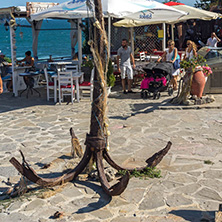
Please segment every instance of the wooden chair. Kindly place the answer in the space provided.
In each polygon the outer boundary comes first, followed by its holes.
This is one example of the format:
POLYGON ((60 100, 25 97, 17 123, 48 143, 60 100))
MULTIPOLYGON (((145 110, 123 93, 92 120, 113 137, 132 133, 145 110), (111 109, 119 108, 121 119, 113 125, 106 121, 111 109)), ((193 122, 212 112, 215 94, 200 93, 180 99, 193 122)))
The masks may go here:
POLYGON ((83 90, 86 91, 84 90, 89 90, 90 96, 90 101, 94 100, 93 99, 93 91, 94 83, 93 85, 94 79, 95 69, 93 68, 91 72, 90 82, 84 81, 83 82, 79 84, 80 94, 81 97, 83 97, 83 90))
POLYGON ((75 85, 73 83, 72 71, 59 71, 58 74, 58 79, 59 97, 59 103, 60 105, 62 101, 64 96, 66 95, 70 95, 71 97, 71 101, 72 105, 75 98, 75 85))

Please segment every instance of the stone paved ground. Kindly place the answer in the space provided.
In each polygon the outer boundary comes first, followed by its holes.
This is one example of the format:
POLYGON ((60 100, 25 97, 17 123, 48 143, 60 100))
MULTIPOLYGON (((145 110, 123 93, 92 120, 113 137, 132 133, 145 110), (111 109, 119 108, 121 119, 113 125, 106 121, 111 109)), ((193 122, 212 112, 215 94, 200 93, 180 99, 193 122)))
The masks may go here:
MULTIPOLYGON (((139 93, 131 95, 125 95, 114 92, 109 100, 110 138, 110 154, 117 163, 126 166, 140 166, 145 165, 145 160, 154 153, 165 147, 168 141, 172 141, 173 145, 170 151, 158 167, 161 171, 162 178, 147 180, 132 178, 125 192, 117 197, 109 198, 102 190, 99 183, 91 180, 85 180, 84 174, 77 180, 52 189, 38 189, 22 197, 0 202, 0 221, 8 221, 38 222, 53 221, 52 216, 56 211, 64 212, 64 216, 56 221, 112 222, 179 221, 199 221, 203 219, 214 222, 215 212, 222 201, 222 156, 221 152, 222 144, 222 114, 221 109, 222 95, 215 95, 216 102, 203 106, 184 107, 168 105, 169 98, 164 92, 159 100, 142 100, 139 93)), ((13 156, 21 160, 19 149, 23 151, 29 164, 40 174, 56 176, 63 170, 73 166, 73 162, 70 158, 70 141, 69 128, 73 127, 82 144, 84 143, 85 135, 89 130, 90 110, 90 102, 86 100, 70 105, 55 105, 51 102, 45 102, 45 96, 39 98, 34 95, 28 99, 24 97, 14 98, 9 94, 1 94, 0 99, 0 121, 1 125, 0 132, 0 191, 4 191, 11 184, 17 183, 20 177, 14 167, 9 163, 9 159, 13 156), (40 169, 43 165, 54 161, 48 169, 40 169)))

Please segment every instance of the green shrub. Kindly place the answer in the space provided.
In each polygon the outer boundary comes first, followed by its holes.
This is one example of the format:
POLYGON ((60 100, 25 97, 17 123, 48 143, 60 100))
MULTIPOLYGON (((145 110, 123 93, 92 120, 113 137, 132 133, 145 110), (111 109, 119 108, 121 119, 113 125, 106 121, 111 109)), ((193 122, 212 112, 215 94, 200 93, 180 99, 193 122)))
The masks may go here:
POLYGON ((115 85, 115 81, 116 81, 115 77, 113 73, 114 69, 113 71, 113 67, 111 59, 110 59, 108 64, 107 79, 107 85, 111 87, 113 87, 115 85))

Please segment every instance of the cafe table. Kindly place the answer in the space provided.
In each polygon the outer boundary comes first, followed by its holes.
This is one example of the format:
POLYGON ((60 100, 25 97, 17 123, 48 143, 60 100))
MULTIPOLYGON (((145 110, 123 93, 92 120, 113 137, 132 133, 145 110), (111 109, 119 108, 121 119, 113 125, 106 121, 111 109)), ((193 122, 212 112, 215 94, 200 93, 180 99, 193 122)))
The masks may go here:
POLYGON ((13 92, 14 96, 18 96, 18 91, 20 90, 24 90, 26 87, 25 83, 23 79, 23 77, 19 76, 20 73, 24 73, 25 72, 31 68, 30 66, 17 66, 17 64, 14 68, 14 71, 12 76, 13 84, 13 92))
POLYGON ((27 99, 28 97, 28 95, 30 91, 32 95, 34 90, 36 92, 39 94, 39 98, 41 96, 40 92, 36 89, 34 87, 35 81, 34 77, 38 76, 41 73, 37 72, 26 72, 24 73, 20 73, 19 76, 23 77, 23 79, 26 85, 26 89, 25 89, 20 93, 20 97, 21 96, 23 92, 27 91, 26 96, 27 99))
MULTIPOLYGON (((77 102, 79 102, 80 98, 79 85, 79 81, 82 81, 83 80, 84 72, 73 72, 72 76, 75 81, 76 92, 77 98, 77 102)), ((52 75, 52 77, 54 80, 54 101, 56 104, 57 100, 57 87, 58 75, 56 74, 57 75, 52 75)))
POLYGON ((51 65, 55 65, 58 72, 59 71, 63 71, 64 70, 66 65, 70 65, 74 63, 71 61, 58 61, 56 62, 50 62, 47 64, 51 65))

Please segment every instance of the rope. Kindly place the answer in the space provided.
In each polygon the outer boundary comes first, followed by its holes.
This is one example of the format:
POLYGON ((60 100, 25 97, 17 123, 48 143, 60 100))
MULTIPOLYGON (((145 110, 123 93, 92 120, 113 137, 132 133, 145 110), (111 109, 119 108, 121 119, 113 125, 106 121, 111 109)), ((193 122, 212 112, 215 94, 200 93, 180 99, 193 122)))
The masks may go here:
MULTIPOLYGON (((109 53, 108 45, 108 41, 104 25, 104 20, 100 23, 95 17, 94 5, 92 1, 91 0, 87 0, 86 2, 87 6, 87 10, 88 20, 89 18, 89 11, 91 11, 93 15, 93 26, 100 31, 101 35, 101 37, 100 41, 102 41, 104 46, 105 58, 101 58, 98 49, 96 42, 90 39, 88 42, 91 51, 94 59, 94 63, 99 75, 98 74, 99 80, 96 81, 98 81, 102 89, 102 93, 96 98, 95 98, 91 104, 93 107, 93 105, 101 112, 103 116, 102 120, 104 122, 100 122, 98 117, 95 112, 95 111, 92 112, 97 122, 103 136, 104 140, 107 141, 108 129, 107 130, 108 125, 106 122, 108 118, 107 117, 106 113, 107 109, 107 94, 106 85, 108 66, 110 54, 109 53), (102 96, 102 104, 97 105, 96 103, 102 96)), ((89 34, 91 38, 91 33, 89 30, 89 34)), ((106 146, 107 146, 107 142, 106 142, 106 146)))

